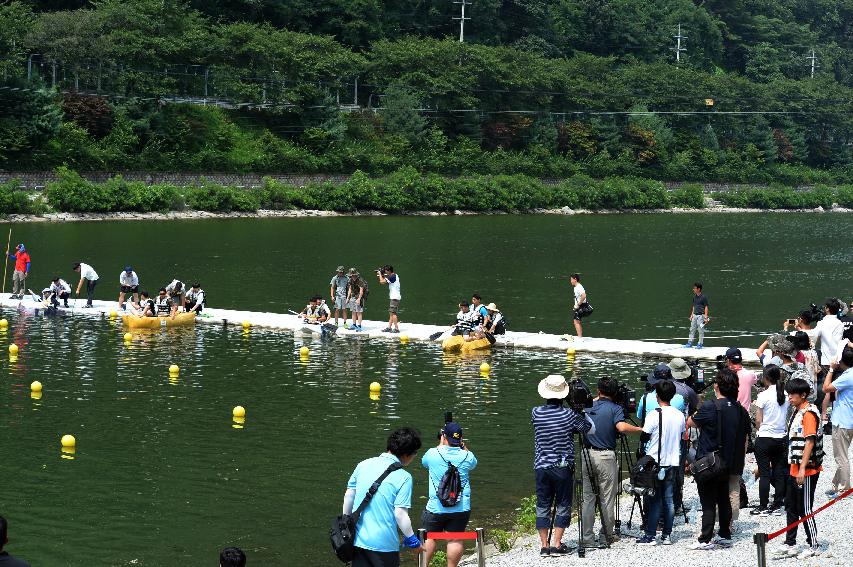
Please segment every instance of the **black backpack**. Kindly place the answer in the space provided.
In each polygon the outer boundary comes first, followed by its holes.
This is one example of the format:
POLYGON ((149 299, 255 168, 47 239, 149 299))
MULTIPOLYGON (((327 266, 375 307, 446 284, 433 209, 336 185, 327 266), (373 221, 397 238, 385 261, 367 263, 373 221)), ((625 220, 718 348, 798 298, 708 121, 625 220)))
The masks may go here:
POLYGON ((662 438, 662 411, 659 407, 655 409, 659 414, 659 428, 658 459, 656 460, 650 455, 646 454, 638 459, 630 471, 630 482, 633 487, 639 489, 644 489, 646 494, 654 497, 657 487, 658 476, 660 469, 660 465, 662 438))
MULTIPOLYGON (((436 488, 436 495, 443 506, 448 507, 456 506, 462 499, 464 488, 458 468, 452 463, 448 461, 438 452, 443 461, 449 466, 440 480, 439 484, 436 488)), ((467 455, 460 464, 464 463, 467 459, 469 455, 467 455)))

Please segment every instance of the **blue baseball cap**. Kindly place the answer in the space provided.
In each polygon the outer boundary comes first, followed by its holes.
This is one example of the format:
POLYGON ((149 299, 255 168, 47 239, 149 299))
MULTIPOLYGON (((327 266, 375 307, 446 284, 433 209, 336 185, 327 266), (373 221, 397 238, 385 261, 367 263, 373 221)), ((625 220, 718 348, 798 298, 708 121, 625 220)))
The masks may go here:
POLYGON ((459 447, 462 443, 462 436, 463 432, 461 426, 455 422, 448 422, 443 429, 443 433, 447 440, 450 446, 459 447))
POLYGON ((25 251, 25 247, 23 243, 20 243, 17 248, 22 251, 25 251))
POLYGON ((131 266, 126 266, 124 269, 124 271, 128 273, 132 273, 132 271, 133 271, 131 266))

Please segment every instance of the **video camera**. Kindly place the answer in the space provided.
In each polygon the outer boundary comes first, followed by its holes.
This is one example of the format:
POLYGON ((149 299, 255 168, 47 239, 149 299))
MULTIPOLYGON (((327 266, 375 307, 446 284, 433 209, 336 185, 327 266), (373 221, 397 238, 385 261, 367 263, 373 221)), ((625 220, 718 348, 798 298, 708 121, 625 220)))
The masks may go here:
POLYGON ((626 384, 620 383, 617 386, 617 391, 613 398, 613 402, 621 406, 625 414, 632 415, 637 411, 638 405, 636 391, 630 388, 626 384))
POLYGON ((590 388, 582 379, 576 378, 568 382, 569 389, 569 393, 565 400, 568 406, 577 412, 581 412, 588 408, 592 407, 594 397, 590 388))
POLYGON ((811 303, 810 307, 812 322, 816 323, 820 321, 824 318, 825 313, 822 307, 818 307, 815 303, 811 303))
MULTIPOLYGON (((684 383, 692 389, 700 396, 709 385, 704 378, 704 370, 700 368, 698 359, 693 358, 691 359, 684 359, 686 363, 691 370, 691 375, 684 379, 684 383)), ((654 387, 648 381, 649 376, 653 374, 653 371, 649 373, 640 375, 640 379, 646 383, 646 392, 650 392, 654 391, 654 387)), ((718 362, 720 357, 718 356, 718 362)))
MULTIPOLYGON (((444 417, 444 421, 445 425, 453 421, 453 416, 452 411, 446 411, 444 417)), ((439 431, 437 435, 437 438, 439 441, 444 433, 444 427, 442 427, 439 431)))

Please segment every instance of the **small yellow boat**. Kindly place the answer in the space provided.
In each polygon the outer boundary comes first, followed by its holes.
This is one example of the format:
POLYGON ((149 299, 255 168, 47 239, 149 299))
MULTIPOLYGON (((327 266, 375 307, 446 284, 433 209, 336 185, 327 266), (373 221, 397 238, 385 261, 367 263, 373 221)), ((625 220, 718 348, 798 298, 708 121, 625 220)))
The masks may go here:
POLYGON ((442 347, 445 352, 454 352, 469 353, 474 351, 490 349, 494 341, 484 338, 471 341, 465 341, 464 337, 460 335, 455 335, 442 341, 442 347))
POLYGON ((175 327, 190 326, 194 325, 196 314, 194 313, 179 313, 173 318, 169 316, 147 317, 139 317, 135 315, 125 315, 122 317, 123 325, 128 328, 133 329, 149 328, 154 329, 162 327, 175 327))

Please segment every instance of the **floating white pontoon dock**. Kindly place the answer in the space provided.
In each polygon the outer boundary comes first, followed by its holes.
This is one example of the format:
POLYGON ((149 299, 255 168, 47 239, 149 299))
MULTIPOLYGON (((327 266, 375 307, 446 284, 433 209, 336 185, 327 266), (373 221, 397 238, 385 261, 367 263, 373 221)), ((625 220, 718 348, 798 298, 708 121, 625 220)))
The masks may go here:
MULTIPOLYGON (((566 352, 570 348, 574 348, 577 354, 590 353, 657 357, 662 358, 684 357, 711 360, 725 352, 725 347, 712 347, 700 349, 685 348, 681 345, 637 340, 625 340, 589 337, 567 341, 559 335, 540 333, 511 331, 498 338, 494 348, 512 348, 566 352)), ((301 318, 290 314, 243 311, 213 308, 205 308, 203 316, 196 318, 199 324, 240 325, 248 321, 252 326, 300 332, 305 325, 301 318)), ((363 321, 363 331, 358 332, 340 328, 336 334, 341 337, 363 337, 399 341, 404 334, 412 341, 429 341, 429 336, 448 327, 404 322, 400 324, 400 334, 384 333, 380 331, 387 326, 387 322, 363 321)), ((92 308, 84 308, 85 299, 69 300, 71 307, 59 311, 65 315, 99 318, 109 317, 111 312, 116 312, 118 319, 127 312, 120 310, 116 302, 95 300, 92 308)), ((25 310, 30 312, 39 313, 44 311, 44 306, 29 295, 22 300, 10 299, 10 294, 0 294, 0 307, 25 310)), ((756 363, 757 359, 752 348, 741 348, 745 363, 756 363)))

